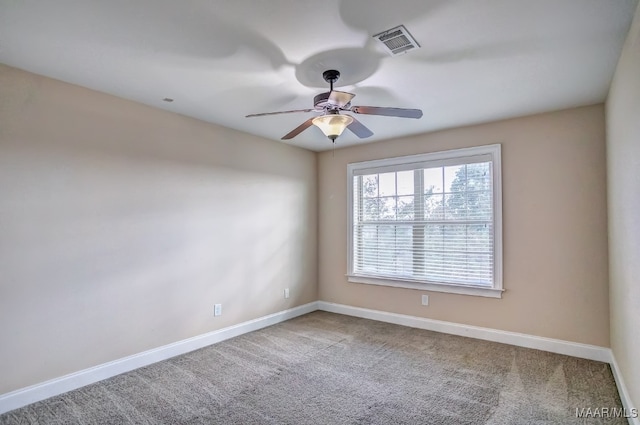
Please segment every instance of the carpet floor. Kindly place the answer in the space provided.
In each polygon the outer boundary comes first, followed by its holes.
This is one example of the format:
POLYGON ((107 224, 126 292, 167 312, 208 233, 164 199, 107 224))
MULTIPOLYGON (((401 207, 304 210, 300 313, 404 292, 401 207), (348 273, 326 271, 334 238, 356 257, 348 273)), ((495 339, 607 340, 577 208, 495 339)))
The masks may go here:
POLYGON ((624 418, 576 418, 576 408, 621 408, 621 402, 608 364, 540 351, 411 328, 324 312, 315 312, 307 315, 127 373, 0 415, 1 424, 317 424, 627 424, 624 418))

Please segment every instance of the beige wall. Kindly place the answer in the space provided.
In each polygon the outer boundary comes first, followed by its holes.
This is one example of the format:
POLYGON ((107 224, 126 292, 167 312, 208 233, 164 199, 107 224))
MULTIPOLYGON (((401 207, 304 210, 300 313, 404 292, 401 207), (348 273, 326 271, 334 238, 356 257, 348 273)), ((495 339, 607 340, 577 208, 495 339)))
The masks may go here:
MULTIPOLYGON (((450 130, 391 141, 351 147, 319 154, 319 295, 321 300, 386 311, 609 347, 605 141, 604 106, 599 105, 450 130), (506 291, 501 299, 439 293, 431 293, 429 307, 421 306, 420 291, 352 283, 346 281, 347 244, 346 165, 353 162, 496 143, 502 143, 504 283, 506 291)), ((401 125, 401 122, 380 118, 375 125, 401 125)))
POLYGON ((640 408, 640 7, 637 8, 635 17, 616 70, 607 102, 607 163, 609 219, 611 346, 634 405, 632 407, 640 408))
POLYGON ((132 354, 305 303, 317 300, 316 154, 309 152, 0 65, 0 394, 132 354), (213 318, 213 303, 223 303, 223 316, 213 318), (291 289, 291 299, 284 300, 283 288, 291 289))

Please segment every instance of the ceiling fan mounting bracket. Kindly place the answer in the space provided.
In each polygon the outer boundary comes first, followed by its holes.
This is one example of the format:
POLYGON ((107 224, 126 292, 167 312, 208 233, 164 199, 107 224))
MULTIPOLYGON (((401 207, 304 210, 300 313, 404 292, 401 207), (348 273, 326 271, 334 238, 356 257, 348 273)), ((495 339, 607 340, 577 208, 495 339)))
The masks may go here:
POLYGON ((336 70, 327 70, 323 72, 323 77, 325 81, 333 85, 339 78, 340 76, 340 72, 336 70))

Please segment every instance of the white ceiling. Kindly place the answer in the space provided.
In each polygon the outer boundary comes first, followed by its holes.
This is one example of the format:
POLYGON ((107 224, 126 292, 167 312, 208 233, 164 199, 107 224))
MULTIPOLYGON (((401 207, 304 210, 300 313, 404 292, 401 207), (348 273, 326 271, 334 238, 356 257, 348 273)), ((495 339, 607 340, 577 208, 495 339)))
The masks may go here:
MULTIPOLYGON (((8 65, 272 139, 277 140, 314 114, 302 113, 245 119, 246 114, 312 107, 313 96, 328 89, 320 74, 326 69, 337 68, 343 75, 337 86, 356 94, 353 105, 419 108, 425 112, 421 120, 360 115, 356 117, 373 131, 375 136, 362 140, 347 131, 335 142, 337 147, 601 102, 605 96, 638 0, 182 0, 0 0, 0 62, 8 65), (403 23, 422 48, 397 57, 388 56, 370 36, 403 23), (176 99, 171 103, 161 101, 165 97, 176 99)), ((313 126, 288 143, 319 151, 331 148, 331 143, 313 126)))

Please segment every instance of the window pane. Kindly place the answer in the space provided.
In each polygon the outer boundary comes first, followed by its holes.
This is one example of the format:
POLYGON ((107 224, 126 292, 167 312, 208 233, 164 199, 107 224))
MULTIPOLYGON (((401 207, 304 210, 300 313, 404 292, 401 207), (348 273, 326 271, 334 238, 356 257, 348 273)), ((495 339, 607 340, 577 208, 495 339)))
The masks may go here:
POLYGON ((443 268, 444 252, 433 252, 426 252, 425 256, 424 271, 426 280, 439 281, 443 281, 443 268))
POLYGON ((396 199, 398 198, 392 197, 386 198, 380 198, 380 219, 387 220, 396 220, 396 199))
POLYGON ((445 196, 445 205, 444 212, 445 210, 444 218, 448 220, 462 220, 466 219, 466 207, 465 192, 459 193, 447 194, 445 196))
POLYGON ((443 167, 438 167, 436 168, 428 168, 423 170, 424 176, 424 186, 425 194, 438 193, 443 193, 443 167))
POLYGON ((368 175, 362 176, 363 182, 363 197, 378 197, 378 174, 368 175))
POLYGON ((491 286, 493 279, 493 263, 491 254, 469 254, 468 258, 466 279, 475 284, 491 286))
POLYGON ((412 238, 413 232, 413 226, 409 225, 401 225, 396 227, 396 240, 398 249, 409 249, 409 250, 413 248, 413 242, 412 238))
POLYGON ((374 198, 372 199, 363 199, 363 220, 367 221, 376 220, 379 218, 379 208, 380 198, 374 198))
POLYGON ((386 275, 392 275, 395 268, 394 262, 395 254, 395 230, 393 226, 378 226, 378 244, 379 248, 378 255, 378 271, 386 275))
POLYGON ((440 225, 430 225, 425 227, 424 234, 424 250, 432 252, 442 252, 444 245, 444 226, 440 225))
POLYGON ((374 226, 366 226, 360 230, 362 235, 361 243, 358 245, 359 259, 358 263, 361 271, 370 272, 376 272, 377 254, 378 249, 377 238, 377 228, 374 226))
POLYGON ((453 252, 466 252, 467 248, 467 225, 445 225, 444 228, 444 251, 453 252))
POLYGON ((413 268, 413 226, 398 226, 396 229, 396 235, 397 271, 400 275, 407 276, 413 276, 414 273, 413 268))
POLYGON ((414 195, 414 170, 408 171, 402 171, 397 173, 397 195, 414 195))
POLYGON ((491 190, 491 172, 490 163, 487 162, 483 163, 467 164, 467 191, 486 190, 491 190))
POLYGON ((425 195, 425 209, 424 214, 425 220, 442 220, 444 217, 444 202, 442 194, 435 194, 433 195, 425 195))
POLYGON ((384 173, 379 175, 379 196, 392 196, 396 195, 396 180, 395 182, 396 173, 384 173))
POLYGON ((492 220, 492 197, 490 191, 478 191, 476 192, 467 192, 467 215, 470 220, 492 220))
POLYGON ((413 220, 415 215, 414 212, 414 196, 402 196, 398 197, 397 210, 397 220, 413 220))
POLYGON ((464 191, 466 186, 465 182, 466 180, 466 165, 458 165, 452 166, 444 167, 444 184, 445 192, 455 192, 464 191))
POLYGON ((463 252, 462 253, 454 252, 446 252, 443 257, 443 277, 446 281, 453 282, 457 282, 463 280, 467 272, 466 268, 467 258, 467 254, 463 252))
POLYGON ((477 252, 490 253, 493 248, 492 238, 493 233, 491 224, 481 224, 477 225, 467 225, 467 250, 473 252, 477 252))

